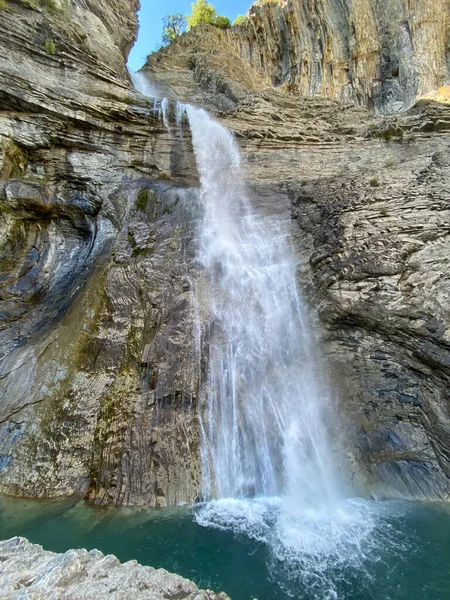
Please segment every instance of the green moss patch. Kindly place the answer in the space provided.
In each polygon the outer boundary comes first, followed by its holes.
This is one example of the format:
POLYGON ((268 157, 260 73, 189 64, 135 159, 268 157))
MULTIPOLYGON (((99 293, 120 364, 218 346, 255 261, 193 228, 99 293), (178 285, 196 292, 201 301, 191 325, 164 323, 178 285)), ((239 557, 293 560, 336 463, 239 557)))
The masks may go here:
POLYGON ((55 1, 56 0, 22 0, 23 3, 31 8, 37 9, 39 8, 43 9, 50 14, 55 14, 59 12, 59 9, 55 1))
POLYGON ((25 173, 28 165, 29 159, 28 153, 14 142, 12 140, 3 147, 3 166, 1 174, 1 179, 4 180, 17 177, 22 177, 25 173))
POLYGON ((44 46, 46 52, 50 55, 55 55, 56 53, 56 42, 52 39, 46 39, 44 46))
POLYGON ((149 201, 149 190, 147 189, 142 189, 138 194, 136 204, 136 209, 139 211, 144 212, 148 209, 147 208, 149 201))

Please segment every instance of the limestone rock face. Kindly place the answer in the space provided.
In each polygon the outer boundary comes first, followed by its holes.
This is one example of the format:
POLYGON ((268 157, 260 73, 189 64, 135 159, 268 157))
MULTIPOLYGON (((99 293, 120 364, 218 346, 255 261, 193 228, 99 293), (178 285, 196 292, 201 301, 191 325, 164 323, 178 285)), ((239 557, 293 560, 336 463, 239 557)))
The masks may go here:
MULTIPOLYGON (((197 262, 198 182, 189 131, 176 128, 173 107, 168 111, 168 129, 153 109, 153 104, 132 89, 124 59, 136 33, 135 0, 90 2, 8 0, 0 25, 0 492, 28 497, 81 496, 99 504, 167 505, 197 500, 201 478, 199 410, 202 374, 207 366, 207 334, 197 343, 197 317, 208 331, 208 310, 195 304, 192 283, 203 284, 197 262)), ((374 116, 367 106, 383 111, 410 104, 418 94, 445 83, 445 74, 429 85, 426 74, 443 72, 439 44, 448 21, 423 0, 408 7, 398 0, 381 12, 381 3, 322 2, 257 3, 245 25, 227 32, 210 27, 193 31, 150 58, 144 70, 164 95, 208 107, 236 134, 243 153, 248 187, 259 209, 288 220, 299 259, 299 279, 320 332, 342 416, 341 439, 353 479, 371 496, 445 499, 449 493, 450 460, 448 231, 449 227, 449 107, 424 100, 397 116, 374 116), (398 57, 400 96, 380 92, 390 79, 379 73, 388 63, 387 47, 398 57), (360 40, 354 62, 348 62, 349 45, 340 39, 352 17, 360 40), (398 23, 408 23, 415 52, 410 56, 394 41, 398 23), (378 30, 378 50, 369 51, 361 31, 378 30), (298 31, 308 28, 311 45, 301 54, 305 38, 287 28, 298 20, 298 31), (342 58, 323 67, 320 44, 342 58), (335 102, 329 98, 357 101, 362 107, 335 102), (309 68, 292 67, 302 55, 309 68), (433 68, 418 69, 427 58, 433 68)))
MULTIPOLYGON (((449 171, 450 107, 425 100, 397 116, 374 116, 373 112, 320 98, 300 98, 295 91, 275 90, 268 81, 248 71, 248 64, 232 62, 237 53, 227 33, 208 28, 201 33, 188 34, 170 48, 151 56, 144 70, 173 96, 196 100, 215 110, 222 122, 235 132, 245 158, 247 181, 260 210, 291 211, 293 234, 299 257, 299 278, 320 331, 333 387, 341 407, 341 443, 346 450, 351 477, 376 498, 402 497, 426 499, 446 499, 450 491, 450 477, 449 327, 448 232, 450 221, 449 171), (208 58, 207 47, 217 47, 217 52, 208 58)), ((269 3, 251 10, 266 15, 295 3, 276 6, 269 3)), ((269 37, 259 43, 269 49, 280 30, 273 27, 269 37)))
POLYGON ((8 0, 7 8, 1 10, 0 35, 0 491, 16 495, 35 496, 88 495, 93 502, 159 505, 194 500, 198 492, 198 436, 195 415, 195 379, 190 354, 192 341, 189 307, 189 250, 185 223, 189 221, 188 201, 171 188, 196 180, 195 167, 185 165, 177 147, 153 110, 153 104, 132 89, 124 59, 137 33, 136 1, 33 3, 8 0))
POLYGON ((332 377, 332 385, 339 395, 344 429, 343 441, 348 446, 352 473, 362 473, 364 484, 375 497, 446 498, 449 491, 449 464, 450 404, 448 394, 449 327, 448 228, 450 221, 448 151, 450 124, 449 109, 424 104, 400 118, 376 122, 363 112, 342 114, 338 106, 304 103, 303 110, 281 98, 273 98, 268 106, 264 103, 239 109, 226 123, 234 124, 249 162, 249 177, 258 194, 271 195, 275 204, 286 194, 292 203, 292 216, 300 231, 297 240, 299 257, 310 266, 302 268, 301 283, 317 316, 332 377), (420 133, 427 123, 428 129, 446 127, 448 132, 420 133), (301 121, 301 113, 314 113, 314 120, 301 121), (397 131, 398 136, 388 140, 382 131, 397 131), (272 123, 273 108, 280 122, 272 123))
MULTIPOLYGON (((242 84, 255 90, 265 83, 301 96, 312 96, 352 103, 370 108, 382 113, 396 112, 412 105, 416 98, 450 84, 449 50, 450 28, 450 0, 390 0, 386 2, 378 0, 265 0, 256 2, 251 8, 243 24, 221 33, 208 34, 208 28, 188 34, 195 37, 194 50, 190 57, 190 67, 194 74, 194 80, 211 89, 211 84, 220 95, 232 101, 242 93, 242 84), (243 76, 236 77, 236 66, 242 62, 243 76)), ((146 69, 159 73, 170 64, 164 50, 149 58, 146 69)), ((185 48, 189 41, 189 36, 177 43, 178 48, 185 48)), ((170 58, 176 53, 171 49, 170 58)))
POLYGON ((186 600, 229 600, 227 595, 223 593, 217 594, 208 590, 200 590, 193 582, 161 569, 156 570, 148 566, 141 566, 135 560, 121 564, 115 556, 110 555, 106 556, 97 550, 71 550, 62 555, 44 551, 42 547, 31 543, 23 538, 13 538, 0 544, 0 592, 4 600, 18 600, 26 596, 38 600, 56 600, 63 597, 68 600, 99 599, 125 600, 132 597, 138 600, 171 600, 175 598, 186 600))
POLYGON ((361 105, 372 107, 381 112, 391 112, 410 106, 418 96, 450 83, 448 58, 450 26, 450 0, 390 0, 386 2, 375 0, 346 0, 338 2, 334 0, 280 0, 256 2, 249 11, 249 16, 240 27, 233 28, 230 35, 241 56, 259 72, 267 76, 276 87, 285 86, 303 96, 316 96, 343 101, 351 100, 361 105))

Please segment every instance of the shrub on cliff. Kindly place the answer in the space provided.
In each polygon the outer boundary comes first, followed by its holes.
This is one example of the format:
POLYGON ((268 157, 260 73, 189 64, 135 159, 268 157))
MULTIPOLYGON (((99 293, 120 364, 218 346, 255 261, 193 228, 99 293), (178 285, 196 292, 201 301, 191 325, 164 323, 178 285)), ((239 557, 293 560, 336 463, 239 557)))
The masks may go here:
POLYGON ((50 14, 54 15, 58 13, 59 9, 55 1, 56 0, 22 0, 24 4, 28 5, 30 7, 35 9, 37 8, 41 8, 45 10, 50 14))
POLYGON ((237 16, 233 24, 234 25, 242 25, 246 19, 246 16, 241 14, 237 16))
POLYGON ((219 15, 220 16, 217 16, 213 24, 214 25, 222 29, 226 29, 230 27, 231 27, 231 21, 228 17, 219 15))

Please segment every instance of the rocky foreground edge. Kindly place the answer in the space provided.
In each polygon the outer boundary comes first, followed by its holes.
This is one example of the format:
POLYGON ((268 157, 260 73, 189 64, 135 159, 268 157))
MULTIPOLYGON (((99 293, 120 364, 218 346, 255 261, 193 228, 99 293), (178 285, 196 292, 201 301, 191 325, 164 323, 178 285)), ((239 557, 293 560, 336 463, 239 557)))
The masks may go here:
POLYGON ((224 592, 217 594, 208 590, 200 590, 193 582, 164 570, 140 565, 134 560, 122 564, 113 554, 106 556, 98 550, 70 550, 63 554, 46 551, 39 545, 33 544, 24 538, 16 537, 9 540, 0 542, 0 597, 4 600, 28 599, 39 600, 81 600, 86 599, 93 600, 107 598, 111 600, 189 600, 230 600, 224 592))

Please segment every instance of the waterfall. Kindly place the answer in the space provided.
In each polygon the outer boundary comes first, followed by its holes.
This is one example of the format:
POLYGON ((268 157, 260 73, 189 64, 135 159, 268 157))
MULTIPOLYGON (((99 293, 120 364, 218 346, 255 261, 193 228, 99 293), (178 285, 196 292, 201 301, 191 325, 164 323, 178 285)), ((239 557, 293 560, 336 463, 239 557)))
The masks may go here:
POLYGON ((150 83, 145 75, 141 72, 130 72, 130 76, 132 81, 135 88, 144 95, 154 99, 158 98, 158 95, 155 89, 150 83))
POLYGON ((258 212, 252 207, 243 184, 240 153, 232 134, 203 110, 186 106, 201 183, 201 199, 204 210, 198 261, 208 274, 212 317, 209 329, 209 366, 204 388, 206 398, 203 413, 203 457, 204 491, 206 498, 230 498, 288 496, 304 507, 333 502, 337 495, 326 424, 331 412, 327 390, 322 379, 304 301, 296 283, 296 260, 290 244, 288 223, 258 212))
MULTIPOLYGON (((198 227, 198 276, 191 281, 193 325, 200 381, 200 427, 202 435, 203 502, 193 508, 195 520, 201 525, 241 534, 268 548, 268 570, 283 576, 282 592, 288 597, 311 600, 344 600, 343 591, 352 579, 360 581, 361 590, 373 584, 370 563, 377 563, 386 548, 398 550, 400 546, 390 523, 392 509, 381 504, 342 496, 329 437, 330 425, 337 427, 329 390, 303 298, 297 285, 295 253, 291 247, 289 221, 269 209, 261 210, 248 196, 243 179, 240 153, 232 134, 203 110, 179 102, 174 111, 177 135, 182 134, 184 118, 188 117, 201 185, 199 199, 203 208, 198 227), (203 364, 208 365, 205 373, 201 373, 203 364)), ((167 101, 159 99, 157 113, 172 135, 167 101)), ((133 82, 142 93, 148 93, 148 81, 133 77, 133 82)))
MULTIPOLYGON (((361 499, 346 499, 341 493, 329 438, 330 427, 337 428, 326 377, 309 322, 308 311, 297 284, 296 259, 290 240, 290 222, 269 210, 261 210, 249 198, 243 179, 239 149, 231 133, 201 109, 179 103, 175 106, 176 133, 181 134, 185 117, 189 120, 194 151, 201 183, 200 200, 203 209, 198 228, 198 277, 191 282, 195 342, 199 370, 201 447, 204 501, 194 508, 195 519, 200 525, 242 534, 269 547, 269 569, 283 571, 295 591, 299 582, 310 592, 305 598, 317 600, 335 600, 340 582, 352 571, 360 578, 370 579, 368 560, 378 560, 379 550, 394 543, 383 510, 361 499), (200 373, 202 364, 207 364, 206 373, 200 373)), ((142 93, 148 93, 148 82, 133 77, 133 82, 142 93)), ((167 100, 159 115, 170 131, 167 100)), ((286 596, 296 597, 287 587, 286 596)))
MULTIPOLYGON (((204 499, 267 497, 282 496, 303 507, 334 503, 338 496, 327 428, 332 413, 330 399, 310 328, 307 309, 297 285, 296 258, 289 242, 289 225, 284 220, 257 212, 249 200, 243 181, 240 152, 232 134, 203 110, 179 103, 175 109, 177 129, 181 127, 184 115, 188 117, 201 185, 200 195, 204 213, 200 228, 199 261, 208 282, 206 297, 201 298, 211 316, 205 332, 209 355, 207 375, 202 384, 203 403, 201 409, 203 492, 204 499)), ((144 75, 139 73, 131 75, 136 88, 146 95, 154 95, 155 91, 144 75)), ((159 105, 159 115, 167 127, 168 100, 163 98, 159 105)))
POLYGON ((271 211, 263 211, 250 201, 244 185, 239 150, 232 134, 203 110, 186 105, 201 186, 200 194, 204 213, 200 228, 199 263, 207 283, 200 279, 198 302, 209 307, 210 319, 202 346, 209 349, 207 372, 202 383, 201 422, 204 503, 194 511, 199 525, 242 534, 269 547, 272 570, 283 569, 288 580, 307 587, 315 600, 336 599, 336 571, 359 568, 360 577, 365 577, 364 559, 377 548, 372 532, 379 526, 370 507, 358 500, 345 500, 341 495, 329 437, 330 429, 336 422, 326 378, 309 321, 308 309, 298 287, 295 253, 290 242, 290 222, 271 211))
POLYGON ((166 129, 170 132, 168 110, 169 112, 169 102, 168 98, 162 98, 148 80, 146 76, 141 72, 130 72, 130 76, 133 83, 134 87, 144 95, 153 99, 153 111, 163 123, 166 129))

